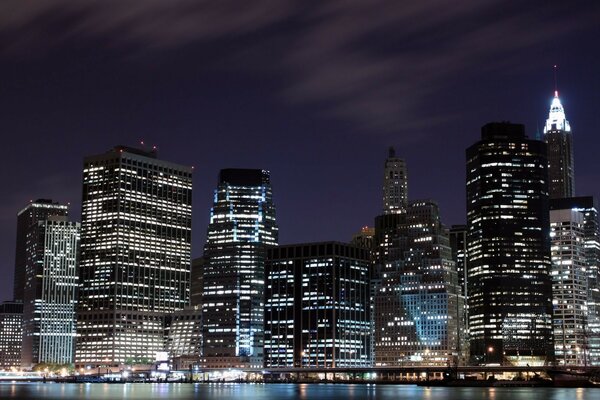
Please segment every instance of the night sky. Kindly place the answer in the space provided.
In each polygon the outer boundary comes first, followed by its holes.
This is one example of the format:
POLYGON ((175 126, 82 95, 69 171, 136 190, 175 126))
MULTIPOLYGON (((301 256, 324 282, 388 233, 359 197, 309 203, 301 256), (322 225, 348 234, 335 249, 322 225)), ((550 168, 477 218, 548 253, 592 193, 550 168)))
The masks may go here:
POLYGON ((17 212, 32 199, 45 198, 71 203, 71 216, 80 219, 82 157, 105 152, 116 144, 138 145, 140 141, 159 147, 159 158, 194 167, 193 257, 201 255, 217 173, 222 167, 263 168, 271 171, 281 243, 333 240, 348 241, 361 226, 370 225, 381 209, 382 167, 390 144, 408 163, 410 199, 431 198, 439 202, 444 224, 465 223, 465 149, 479 139, 482 124, 505 120, 524 123, 530 137, 543 127, 554 89, 553 65, 558 64, 558 89, 574 133, 576 194, 599 196, 600 88, 600 1, 364 1, 286 2, 282 0, 256 1, 4 1, 0 2, 0 131, 2 135, 2 194, 0 204, 0 300, 11 299, 17 212))

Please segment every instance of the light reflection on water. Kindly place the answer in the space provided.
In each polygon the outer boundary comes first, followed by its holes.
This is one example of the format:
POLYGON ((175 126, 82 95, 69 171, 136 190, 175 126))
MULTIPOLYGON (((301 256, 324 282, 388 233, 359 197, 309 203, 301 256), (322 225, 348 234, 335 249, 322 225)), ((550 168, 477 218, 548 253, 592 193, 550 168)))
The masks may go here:
POLYGON ((176 400, 191 399, 211 400, 216 399, 268 400, 338 400, 373 399, 396 400, 406 399, 425 400, 555 400, 600 400, 600 389, 588 388, 571 389, 561 388, 468 388, 419 387, 408 385, 365 385, 337 384, 185 384, 178 383, 168 384, 89 384, 21 383, 0 383, 0 399, 72 400, 77 399, 97 400, 104 399, 136 399, 140 400, 153 399, 172 399, 176 400))

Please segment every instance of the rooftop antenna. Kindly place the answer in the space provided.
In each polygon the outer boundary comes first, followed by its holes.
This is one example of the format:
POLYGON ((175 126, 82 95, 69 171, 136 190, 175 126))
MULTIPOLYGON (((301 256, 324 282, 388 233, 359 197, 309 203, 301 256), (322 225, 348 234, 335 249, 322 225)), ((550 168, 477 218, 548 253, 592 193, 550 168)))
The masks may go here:
POLYGON ((558 67, 555 63, 554 68, 554 79, 555 93, 555 97, 558 97, 557 80, 557 71, 558 67))

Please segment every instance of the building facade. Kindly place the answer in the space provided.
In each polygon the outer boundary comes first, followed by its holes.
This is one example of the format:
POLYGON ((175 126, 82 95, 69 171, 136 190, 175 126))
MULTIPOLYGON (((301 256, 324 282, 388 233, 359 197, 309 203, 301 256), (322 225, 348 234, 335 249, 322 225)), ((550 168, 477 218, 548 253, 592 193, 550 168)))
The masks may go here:
POLYGON ((530 365, 553 361, 552 290, 550 251, 546 144, 542 142, 528 139, 525 134, 523 125, 506 123, 491 123, 482 127, 482 139, 467 149, 467 193, 468 293, 470 350, 473 362, 492 364, 502 363, 530 365))
POLYGON ((367 367, 372 365, 371 354, 370 286, 370 253, 368 249, 336 242, 324 242, 281 246, 269 250, 266 266, 264 364, 266 368, 288 367, 367 367))
POLYGON ((561 365, 567 365, 582 366, 587 364, 587 322, 588 278, 586 268, 584 226, 584 215, 580 212, 572 209, 550 210, 552 272, 553 290, 553 318, 556 364, 561 365))
POLYGON ((22 324, 23 304, 19 302, 10 301, 12 302, 4 302, 0 304, 0 370, 9 370, 21 367, 21 354, 23 337, 22 324))
POLYGON ((197 362, 199 362, 202 336, 201 335, 201 308, 198 306, 190 306, 183 310, 174 312, 168 319, 168 326, 166 351, 168 352, 170 359, 183 356, 188 357, 195 357, 197 362))
POLYGON ((202 308, 203 338, 201 364, 207 368, 230 368, 234 367, 261 368, 263 363, 264 270, 267 247, 278 245, 278 232, 269 171, 257 169, 225 169, 220 171, 218 185, 215 191, 204 254, 202 308))
POLYGON ((566 117, 564 109, 558 96, 558 91, 555 91, 546 123, 544 127, 544 139, 547 144, 549 191, 550 198, 566 198, 574 196, 575 192, 573 143, 571 128, 569 123, 566 117))
POLYGON ((146 151, 122 146, 118 146, 103 154, 88 157, 84 160, 80 275, 80 300, 78 310, 78 335, 76 361, 77 366, 118 366, 124 363, 146 363, 154 361, 156 353, 165 351, 165 316, 188 306, 190 298, 191 239, 192 207, 192 168, 157 159, 156 151, 146 151))
POLYGON ((466 304, 468 300, 468 294, 467 290, 468 286, 468 277, 467 273, 468 259, 467 232, 467 225, 452 225, 449 231, 449 240, 451 249, 452 257, 456 267, 458 281, 461 295, 464 299, 465 304, 463 322, 464 320, 465 338, 468 339, 468 333, 469 329, 468 324, 468 308, 466 304))

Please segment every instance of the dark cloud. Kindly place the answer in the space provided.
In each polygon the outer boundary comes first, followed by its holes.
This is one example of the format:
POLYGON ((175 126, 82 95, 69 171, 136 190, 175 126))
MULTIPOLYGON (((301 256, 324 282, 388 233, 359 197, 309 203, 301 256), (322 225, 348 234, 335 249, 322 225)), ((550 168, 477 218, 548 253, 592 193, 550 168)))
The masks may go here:
POLYGON ((151 51, 221 38, 234 38, 259 32, 286 21, 294 21, 293 28, 279 33, 284 37, 277 50, 279 54, 259 54, 265 68, 282 68, 289 77, 287 86, 281 89, 286 101, 321 105, 322 112, 371 131, 385 131, 421 129, 451 120, 454 109, 432 117, 421 112, 422 105, 467 74, 493 72, 520 67, 519 58, 523 52, 578 30, 594 26, 600 18, 599 8, 592 3, 578 2, 577 7, 559 2, 456 1, 428 0, 405 2, 382 0, 365 1, 343 0, 313 3, 301 6, 297 3, 274 0, 245 2, 241 1, 84 1, 27 2, 7 0, 0 3, 0 31, 6 39, 5 51, 19 51, 41 40, 46 45, 81 36, 103 39, 110 43, 132 45, 151 51))

